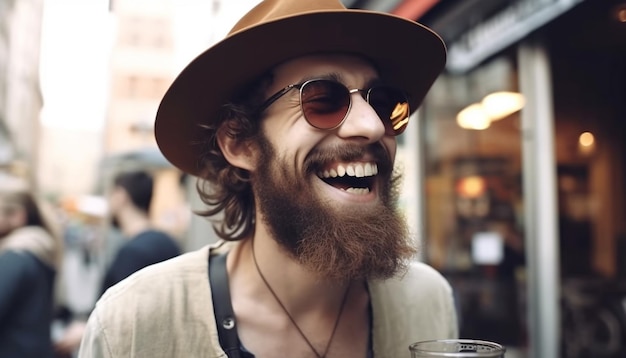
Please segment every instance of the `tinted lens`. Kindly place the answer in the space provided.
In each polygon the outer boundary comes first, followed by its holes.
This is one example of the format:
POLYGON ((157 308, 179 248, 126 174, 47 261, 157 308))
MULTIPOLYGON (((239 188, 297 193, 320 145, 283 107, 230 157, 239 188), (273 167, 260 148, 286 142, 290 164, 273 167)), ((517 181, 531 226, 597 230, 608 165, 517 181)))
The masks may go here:
POLYGON ((384 123, 386 134, 395 136, 400 134, 405 130, 408 123, 410 111, 409 106, 408 99, 404 92, 392 88, 380 86, 371 88, 368 94, 368 100, 370 104, 384 123))
POLYGON ((300 91, 302 111, 309 124, 320 129, 331 129, 340 125, 347 113, 350 106, 350 94, 346 87, 337 82, 326 80, 313 80, 303 84, 300 91))

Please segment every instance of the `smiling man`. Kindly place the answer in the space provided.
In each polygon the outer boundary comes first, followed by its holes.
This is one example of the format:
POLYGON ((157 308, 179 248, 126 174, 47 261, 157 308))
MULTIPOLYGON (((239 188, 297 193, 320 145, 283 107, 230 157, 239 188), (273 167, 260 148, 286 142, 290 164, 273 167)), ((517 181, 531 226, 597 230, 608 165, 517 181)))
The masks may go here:
POLYGON ((199 214, 213 219, 220 242, 143 270, 114 286, 101 298, 91 316, 80 350, 80 357, 407 357, 409 344, 416 341, 457 337, 458 332, 451 287, 435 270, 415 260, 415 241, 397 207, 399 173, 394 172, 397 138, 407 127, 410 114, 417 108, 445 64, 445 47, 438 36, 420 24, 384 13, 345 9, 338 0, 266 0, 246 14, 223 41, 208 49, 186 67, 164 96, 156 120, 156 139, 165 156, 180 169, 201 179, 197 189, 208 209, 199 214))

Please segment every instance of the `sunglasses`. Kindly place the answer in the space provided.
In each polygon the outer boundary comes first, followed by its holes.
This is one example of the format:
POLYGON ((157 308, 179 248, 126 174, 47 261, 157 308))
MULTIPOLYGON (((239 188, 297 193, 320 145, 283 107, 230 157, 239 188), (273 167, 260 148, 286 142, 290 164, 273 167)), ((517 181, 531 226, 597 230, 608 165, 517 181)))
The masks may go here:
POLYGON ((405 130, 408 123, 410 114, 408 97, 405 92, 386 86, 375 86, 368 89, 349 89, 341 83, 333 80, 323 79, 312 79, 299 84, 292 84, 282 89, 267 99, 258 109, 258 113, 262 113, 277 100, 294 88, 299 89, 301 109, 307 122, 313 127, 324 130, 331 130, 337 128, 345 121, 352 104, 351 95, 359 91, 381 119, 385 127, 385 135, 397 136, 405 130))

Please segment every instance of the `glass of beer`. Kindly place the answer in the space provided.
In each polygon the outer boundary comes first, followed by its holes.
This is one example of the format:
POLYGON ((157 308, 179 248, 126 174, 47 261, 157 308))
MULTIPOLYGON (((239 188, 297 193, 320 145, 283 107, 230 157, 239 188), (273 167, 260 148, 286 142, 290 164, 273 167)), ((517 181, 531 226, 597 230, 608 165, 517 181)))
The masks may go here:
POLYGON ((505 347, 496 343, 487 341, 470 339, 449 339, 445 340, 436 340, 417 342, 410 345, 409 348, 411 354, 411 358, 434 358, 438 357, 459 358, 501 358, 505 357, 505 347))

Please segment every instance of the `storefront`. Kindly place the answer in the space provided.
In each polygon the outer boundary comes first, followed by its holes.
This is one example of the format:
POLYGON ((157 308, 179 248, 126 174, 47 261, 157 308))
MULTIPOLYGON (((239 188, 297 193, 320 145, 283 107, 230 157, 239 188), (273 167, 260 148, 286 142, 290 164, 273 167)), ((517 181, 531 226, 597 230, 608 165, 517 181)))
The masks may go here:
POLYGON ((424 259, 448 276, 455 290, 461 314, 461 336, 498 341, 521 352, 523 357, 622 357, 626 355, 625 260, 619 258, 626 255, 626 192, 624 188, 626 165, 626 1, 607 0, 520 0, 516 1, 441 1, 418 20, 441 34, 449 48, 448 68, 430 91, 420 113, 419 146, 423 156, 422 196, 424 259))

